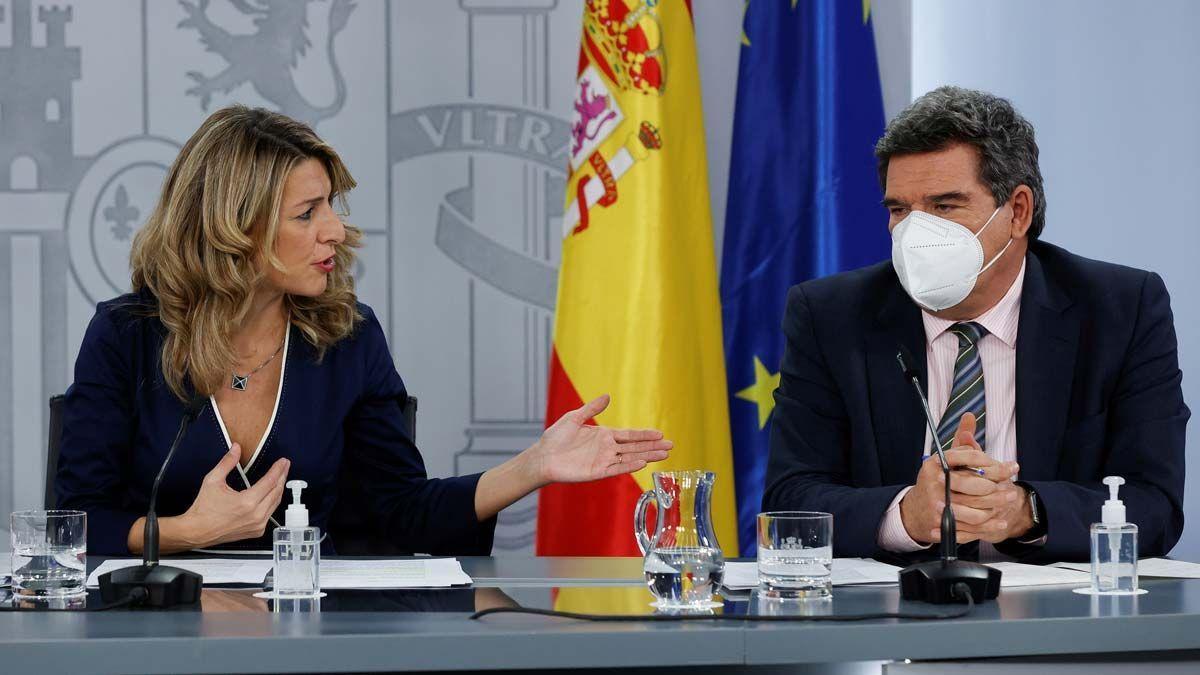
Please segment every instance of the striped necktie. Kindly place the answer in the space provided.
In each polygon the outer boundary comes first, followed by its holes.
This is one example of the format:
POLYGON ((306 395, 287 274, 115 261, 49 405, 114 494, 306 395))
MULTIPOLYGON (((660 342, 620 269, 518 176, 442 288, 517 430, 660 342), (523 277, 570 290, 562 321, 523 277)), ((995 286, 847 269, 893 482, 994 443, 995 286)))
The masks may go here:
MULTIPOLYGON (((986 406, 983 369, 978 347, 979 340, 987 334, 987 330, 977 322, 955 323, 947 330, 958 337, 959 347, 954 370, 953 383, 948 404, 938 427, 938 441, 944 450, 951 448, 963 414, 970 411, 975 415, 977 422, 975 438, 981 449, 986 451, 986 406)), ((979 541, 974 541, 958 546, 958 557, 963 560, 979 561, 979 541)))
POLYGON ((983 369, 977 343, 988 333, 984 327, 974 322, 952 324, 948 331, 958 336, 959 346, 949 401, 938 428, 938 441, 944 451, 953 446, 953 440, 963 414, 972 411, 977 421, 975 439, 981 449, 986 451, 986 406, 983 369))

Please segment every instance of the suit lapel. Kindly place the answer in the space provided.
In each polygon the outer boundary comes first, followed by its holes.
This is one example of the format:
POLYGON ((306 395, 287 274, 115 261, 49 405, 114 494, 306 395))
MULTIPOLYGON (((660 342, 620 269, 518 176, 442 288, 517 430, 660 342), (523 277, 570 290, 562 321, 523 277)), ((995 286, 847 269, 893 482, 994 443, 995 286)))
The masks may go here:
POLYGON ((897 281, 889 287, 885 300, 866 343, 870 402, 876 434, 883 485, 912 483, 921 465, 925 423, 924 413, 909 380, 904 377, 896 356, 901 344, 908 350, 924 392, 927 388, 926 339, 919 309, 906 294, 897 281))
POLYGON ((1022 293, 1016 351, 1016 423, 1018 460, 1021 466, 1019 476, 1022 480, 1050 480, 1056 476, 1069 402, 1079 336, 1078 318, 1066 312, 1071 302, 1065 291, 1046 275, 1032 247, 1026 258, 1026 274, 1022 293))

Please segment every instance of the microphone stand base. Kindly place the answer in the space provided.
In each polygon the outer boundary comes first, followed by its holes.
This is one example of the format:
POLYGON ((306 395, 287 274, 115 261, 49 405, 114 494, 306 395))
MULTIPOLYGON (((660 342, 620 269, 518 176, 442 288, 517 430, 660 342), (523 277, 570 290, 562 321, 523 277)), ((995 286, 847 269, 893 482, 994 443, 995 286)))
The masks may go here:
POLYGON ((960 560, 935 560, 911 565, 899 571, 901 595, 904 600, 912 600, 938 604, 961 603, 963 599, 956 597, 953 592, 954 585, 964 582, 970 589, 974 602, 994 599, 999 595, 1001 571, 979 563, 960 560))
POLYGON ((102 599, 106 603, 112 603, 128 597, 135 587, 146 590, 146 599, 137 605, 145 607, 164 608, 180 605, 196 604, 199 600, 202 584, 202 578, 199 574, 178 568, 157 564, 152 566, 144 565, 118 569, 100 576, 99 585, 102 599))

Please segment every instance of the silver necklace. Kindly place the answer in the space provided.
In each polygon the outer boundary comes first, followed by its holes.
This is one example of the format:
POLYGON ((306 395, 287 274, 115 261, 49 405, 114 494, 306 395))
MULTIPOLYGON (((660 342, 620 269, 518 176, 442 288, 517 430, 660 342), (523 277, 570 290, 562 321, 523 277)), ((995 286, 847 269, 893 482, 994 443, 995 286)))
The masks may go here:
POLYGON ((232 373, 232 377, 231 388, 237 391, 246 391, 249 378, 258 372, 270 363, 279 354, 283 347, 286 340, 286 331, 285 334, 285 339, 281 341, 276 350, 264 361, 258 366, 244 376, 239 375, 235 372, 232 373))

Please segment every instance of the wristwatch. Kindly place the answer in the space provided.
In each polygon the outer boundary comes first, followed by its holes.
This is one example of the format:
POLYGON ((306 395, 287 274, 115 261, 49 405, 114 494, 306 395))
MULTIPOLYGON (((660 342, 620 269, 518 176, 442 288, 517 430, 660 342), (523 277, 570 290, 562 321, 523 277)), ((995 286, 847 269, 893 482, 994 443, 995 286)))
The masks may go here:
POLYGON ((1033 526, 1021 538, 1021 542, 1032 542, 1046 535, 1047 529, 1045 519, 1044 508, 1036 492, 1031 485, 1022 481, 1018 481, 1015 483, 1026 491, 1030 503, 1033 526))

